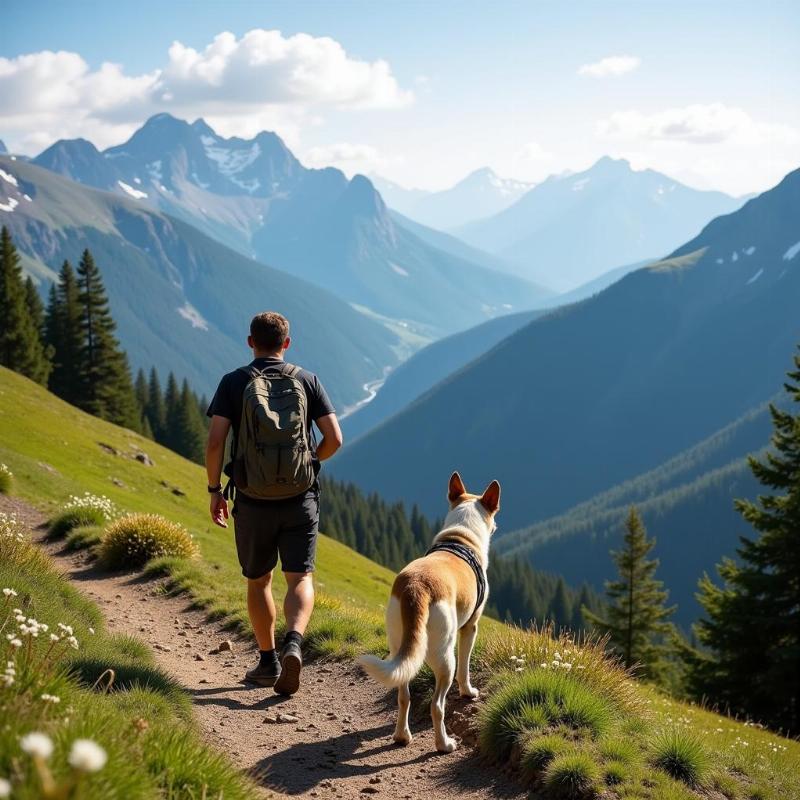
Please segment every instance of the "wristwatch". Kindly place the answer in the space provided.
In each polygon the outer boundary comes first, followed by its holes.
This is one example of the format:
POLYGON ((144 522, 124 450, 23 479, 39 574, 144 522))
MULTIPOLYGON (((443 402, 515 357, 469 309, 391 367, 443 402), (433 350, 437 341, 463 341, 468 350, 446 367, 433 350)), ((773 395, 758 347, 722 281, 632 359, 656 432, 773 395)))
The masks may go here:
POLYGON ((209 494, 221 493, 222 489, 222 485, 218 483, 218 485, 214 487, 210 486, 206 487, 209 494))

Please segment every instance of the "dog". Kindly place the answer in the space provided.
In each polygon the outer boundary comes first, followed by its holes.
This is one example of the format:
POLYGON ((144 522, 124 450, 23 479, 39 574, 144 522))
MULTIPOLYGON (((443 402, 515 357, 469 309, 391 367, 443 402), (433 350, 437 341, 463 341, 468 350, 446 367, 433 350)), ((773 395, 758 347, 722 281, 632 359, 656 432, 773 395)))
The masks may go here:
POLYGON ((496 528, 495 517, 499 509, 501 488, 497 481, 492 481, 481 496, 468 493, 458 472, 453 472, 448 485, 449 512, 427 555, 410 563, 396 576, 386 611, 386 626, 390 654, 385 661, 371 655, 360 656, 359 663, 370 676, 385 686, 398 688, 398 717, 393 739, 399 744, 408 745, 413 738, 409 728, 410 682, 426 662, 432 670, 436 680, 431 709, 436 750, 450 754, 457 746, 456 740, 448 735, 444 723, 445 698, 455 675, 462 698, 474 700, 479 694, 470 681, 470 658, 488 593, 486 578, 490 537, 496 528), (458 638, 458 663, 453 653, 458 638))

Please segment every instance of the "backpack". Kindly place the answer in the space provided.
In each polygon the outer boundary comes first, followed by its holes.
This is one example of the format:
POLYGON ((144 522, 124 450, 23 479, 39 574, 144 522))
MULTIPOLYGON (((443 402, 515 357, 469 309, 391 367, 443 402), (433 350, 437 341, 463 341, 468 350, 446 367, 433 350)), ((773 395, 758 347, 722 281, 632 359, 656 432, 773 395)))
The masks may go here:
POLYGON ((236 489, 255 499, 274 500, 288 498, 302 494, 314 484, 316 476, 308 439, 307 414, 307 399, 304 387, 298 376, 299 367, 285 363, 282 367, 269 366, 262 371, 251 365, 241 368, 250 378, 244 390, 238 438, 234 445, 233 466, 233 482, 236 489))

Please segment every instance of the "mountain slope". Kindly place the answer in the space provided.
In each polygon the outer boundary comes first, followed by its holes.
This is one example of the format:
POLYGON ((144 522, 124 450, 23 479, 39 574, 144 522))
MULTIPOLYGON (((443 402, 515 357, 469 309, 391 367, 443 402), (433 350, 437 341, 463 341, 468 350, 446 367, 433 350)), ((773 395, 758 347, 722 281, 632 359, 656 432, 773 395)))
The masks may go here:
POLYGON ((543 313, 539 311, 528 311, 496 318, 477 326, 434 342, 416 353, 391 372, 375 398, 344 419, 341 424, 348 439, 354 439, 373 429, 406 407, 438 383, 446 379, 462 367, 489 350, 506 337, 543 313))
POLYGON ((621 264, 662 257, 698 232, 711 219, 739 208, 741 201, 720 193, 694 190, 652 170, 633 171, 627 161, 604 157, 585 172, 564 176, 552 176, 526 193, 515 204, 491 218, 462 227, 456 233, 470 244, 498 255, 515 265, 515 273, 563 292, 574 288, 621 264))
POLYGON ((434 476, 457 467, 474 483, 498 478, 504 485, 504 526, 514 528, 558 514, 599 492, 658 465, 732 421, 776 393, 800 335, 797 301, 800 285, 800 169, 732 215, 715 220, 673 257, 632 273, 591 299, 562 308, 528 324, 380 427, 347 447, 336 464, 336 474, 388 496, 413 500, 429 513, 439 499, 434 476))
POLYGON ((385 367, 397 363, 398 339, 383 326, 370 320, 326 291, 232 251, 191 226, 130 200, 84 187, 37 166, 0 157, 0 221, 8 226, 20 251, 37 264, 56 270, 65 257, 76 263, 83 249, 90 247, 103 274, 120 337, 135 368, 155 366, 164 374, 170 370, 188 378, 198 392, 212 392, 221 374, 250 359, 245 339, 251 315, 268 307, 281 309, 292 322, 295 344, 290 357, 321 374, 337 404, 344 405, 362 398, 364 384, 381 376, 385 367))
POLYGON ((317 170, 304 168, 275 133, 263 132, 250 140, 219 137, 202 119, 190 124, 164 113, 149 119, 126 143, 101 152, 83 140, 59 141, 37 157, 34 163, 85 184, 107 190, 187 221, 240 253, 291 272, 374 312, 430 328, 438 334, 454 331, 504 312, 506 305, 516 310, 533 307, 546 292, 518 277, 489 271, 481 265, 440 250, 395 225, 371 183, 361 175, 349 181, 341 171, 332 168, 317 170))
POLYGON ((395 184, 376 177, 374 183, 384 196, 389 206, 414 220, 427 226, 441 230, 453 229, 474 221, 494 215, 510 206, 531 188, 532 184, 498 177, 490 168, 486 167, 474 171, 448 189, 435 192, 427 192, 419 190, 407 190, 395 184))

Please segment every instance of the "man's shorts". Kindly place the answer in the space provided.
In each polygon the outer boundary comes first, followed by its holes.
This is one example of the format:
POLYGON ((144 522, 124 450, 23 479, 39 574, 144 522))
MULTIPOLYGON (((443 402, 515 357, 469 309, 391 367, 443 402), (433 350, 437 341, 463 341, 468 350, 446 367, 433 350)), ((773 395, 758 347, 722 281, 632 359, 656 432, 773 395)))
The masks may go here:
POLYGON ((288 500, 253 502, 237 497, 232 510, 238 558, 245 577, 252 579, 259 578, 276 568, 279 554, 283 572, 305 573, 314 571, 319 518, 319 493, 313 488, 303 495, 288 500))

